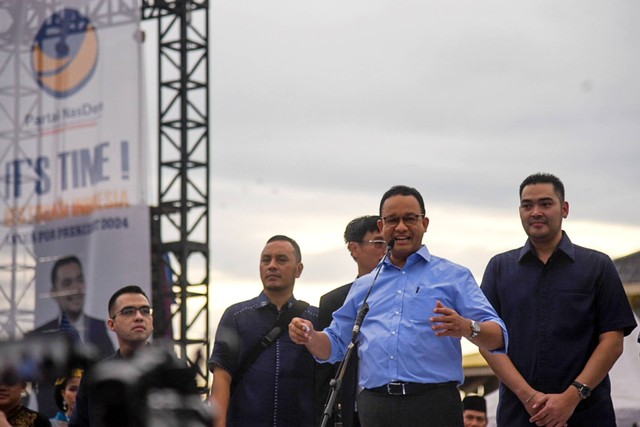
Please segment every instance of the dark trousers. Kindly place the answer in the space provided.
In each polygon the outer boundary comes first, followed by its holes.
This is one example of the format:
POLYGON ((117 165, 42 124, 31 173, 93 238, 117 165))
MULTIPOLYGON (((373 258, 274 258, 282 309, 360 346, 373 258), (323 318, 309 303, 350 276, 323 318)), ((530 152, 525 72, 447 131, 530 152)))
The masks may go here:
POLYGON ((455 384, 451 383, 445 386, 439 387, 421 393, 399 396, 370 391, 366 389, 361 392, 358 398, 358 410, 360 422, 363 427, 463 427, 462 405, 460 395, 455 384))

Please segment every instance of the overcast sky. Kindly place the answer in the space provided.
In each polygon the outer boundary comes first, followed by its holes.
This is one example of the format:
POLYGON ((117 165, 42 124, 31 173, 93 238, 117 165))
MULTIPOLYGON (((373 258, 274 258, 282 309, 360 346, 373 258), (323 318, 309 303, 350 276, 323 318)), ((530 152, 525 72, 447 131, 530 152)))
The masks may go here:
POLYGON ((556 173, 565 183, 570 212, 564 226, 574 243, 602 250, 614 258, 640 250, 640 108, 639 1, 534 1, 524 2, 461 0, 452 1, 344 0, 220 0, 212 2, 210 35, 211 93, 211 296, 215 325, 220 311, 232 302, 259 294, 258 259, 266 239, 275 234, 287 234, 300 242, 305 268, 294 294, 316 305, 319 295, 353 279, 356 270, 341 238, 346 223, 356 216, 377 213, 380 196, 393 184, 414 185, 423 194, 431 222, 424 241, 433 253, 470 267, 478 282, 491 255, 522 245, 526 237, 520 225, 517 208, 519 183, 530 173, 541 171, 556 173))

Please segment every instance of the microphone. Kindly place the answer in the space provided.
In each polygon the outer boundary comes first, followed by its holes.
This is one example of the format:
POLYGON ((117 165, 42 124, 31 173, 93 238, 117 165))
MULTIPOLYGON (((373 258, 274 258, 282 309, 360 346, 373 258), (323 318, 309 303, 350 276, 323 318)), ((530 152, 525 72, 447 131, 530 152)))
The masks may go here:
POLYGON ((360 331, 360 329, 365 317, 368 312, 370 308, 367 302, 367 300, 372 290, 375 283, 386 258, 389 256, 391 250, 395 244, 395 240, 391 239, 387 244, 387 250, 385 253, 376 270, 376 273, 369 289, 357 314, 356 318, 352 332, 352 342, 355 342, 356 338, 360 331))
POLYGON ((357 314, 353 329, 351 342, 347 347, 346 354, 339 366, 335 377, 329 384, 331 392, 329 394, 323 411, 321 427, 326 427, 328 421, 332 414, 333 408, 336 401, 337 394, 340 389, 346 370, 348 362, 356 345, 356 340, 365 317, 369 310, 369 306, 367 302, 369 296, 379 274, 385 259, 389 256, 390 252, 396 242, 392 239, 387 245, 387 251, 376 268, 376 272, 370 287, 357 314))
POLYGON ((365 301, 359 310, 356 318, 352 333, 352 341, 355 341, 359 332, 364 319, 369 310, 369 306, 367 302, 365 301))

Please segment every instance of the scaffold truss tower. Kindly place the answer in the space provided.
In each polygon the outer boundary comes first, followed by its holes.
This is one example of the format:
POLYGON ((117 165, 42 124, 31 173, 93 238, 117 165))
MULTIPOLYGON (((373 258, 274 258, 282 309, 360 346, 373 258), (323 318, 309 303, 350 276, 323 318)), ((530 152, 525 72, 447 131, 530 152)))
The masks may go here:
MULTIPOLYGON (((179 356, 197 369, 199 387, 206 388, 209 377, 205 362, 209 349, 209 123, 208 0, 99 0, 87 3, 83 12, 99 26, 129 23, 134 19, 156 20, 158 47, 158 85, 157 206, 152 207, 152 282, 155 325, 154 336, 173 338, 179 356)), ((12 23, 36 27, 58 3, 50 0, 0 0, 0 51, 6 59, 0 66, 0 77, 7 70, 0 82, 0 159, 16 155, 24 141, 37 142, 37 133, 29 134, 20 123, 25 107, 37 112, 39 92, 24 82, 27 65, 21 62, 31 47, 31 40, 16 40, 11 28, 12 23)), ((0 339, 17 339, 33 327, 35 300, 35 268, 37 259, 29 242, 13 241, 9 237, 24 234, 19 223, 0 237, 0 339)), ((38 197, 34 194, 23 200, 38 197)))
POLYGON ((209 353, 209 165, 209 121, 208 0, 143 0, 143 19, 155 19, 157 23, 158 53, 158 204, 152 215, 155 236, 153 254, 156 260, 154 300, 160 302, 175 297, 170 311, 158 308, 164 315, 164 322, 159 322, 158 334, 166 334, 169 327, 180 328, 173 332, 180 354, 191 366, 198 366, 199 386, 206 387, 209 376, 205 361, 209 353), (163 287, 164 272, 168 269, 171 280, 168 287, 163 287))

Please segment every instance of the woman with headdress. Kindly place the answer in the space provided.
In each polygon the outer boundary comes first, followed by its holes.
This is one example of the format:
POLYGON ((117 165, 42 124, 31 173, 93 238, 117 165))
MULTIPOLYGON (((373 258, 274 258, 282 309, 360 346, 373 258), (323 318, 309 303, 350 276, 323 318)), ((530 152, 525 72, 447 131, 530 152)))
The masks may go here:
POLYGON ((63 377, 56 380, 54 390, 54 396, 56 404, 59 410, 54 417, 50 419, 52 427, 67 427, 76 402, 76 398, 83 372, 81 369, 73 369, 68 377, 63 377))

